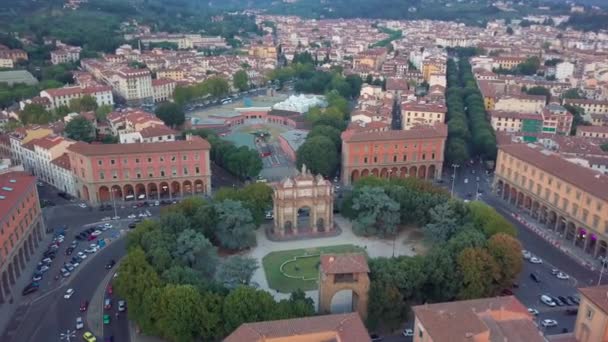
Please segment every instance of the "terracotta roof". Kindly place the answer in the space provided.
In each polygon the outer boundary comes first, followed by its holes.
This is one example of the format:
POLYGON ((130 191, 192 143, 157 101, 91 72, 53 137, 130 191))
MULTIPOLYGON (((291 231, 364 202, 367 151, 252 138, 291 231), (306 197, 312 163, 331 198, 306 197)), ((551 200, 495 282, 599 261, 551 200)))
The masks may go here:
POLYGON ((577 126, 577 134, 584 132, 595 133, 608 133, 608 126, 586 126, 581 125, 577 126))
POLYGON ((543 119, 542 115, 537 113, 524 113, 507 111, 493 110, 494 111, 489 111, 489 113, 491 117, 502 118, 512 118, 522 120, 537 120, 542 121, 543 119))
POLYGON ((50 162, 54 164, 59 167, 60 167, 69 171, 71 170, 70 165, 70 161, 69 157, 67 153, 65 153, 50 162))
POLYGON ((446 113, 447 109, 444 105, 439 104, 435 103, 429 103, 409 102, 405 102, 401 104, 402 108, 402 111, 416 111, 423 112, 442 113, 446 113))
POLYGON ((536 328, 532 318, 528 312, 526 307, 513 296, 499 297, 421 305, 412 307, 416 317, 424 327, 428 335, 435 341, 450 342, 471 341, 473 336, 486 332, 490 333, 490 341, 535 342, 544 341, 540 333, 536 328))
POLYGON ((90 144, 82 142, 78 142, 68 147, 69 151, 87 156, 119 155, 130 154, 138 154, 164 152, 176 152, 194 150, 206 150, 210 149, 210 144, 205 140, 194 135, 190 140, 185 140, 164 142, 142 143, 120 144, 90 144))
POLYGON ((277 338, 296 337, 303 341, 308 335, 317 334, 317 336, 312 336, 306 341, 315 342, 339 341, 358 342, 370 342, 370 337, 360 317, 357 313, 349 313, 347 314, 339 314, 298 318, 282 320, 252 323, 244 323, 225 339, 224 342, 261 342, 277 338))
POLYGON ((164 125, 152 125, 154 126, 147 127, 143 129, 139 132, 142 137, 145 138, 162 136, 167 135, 172 135, 176 134, 176 131, 164 125))
POLYGON ((160 86, 170 84, 174 84, 175 82, 175 81, 167 79, 156 79, 152 80, 152 85, 155 86, 160 86))
POLYGON ((365 255, 361 253, 353 253, 349 254, 325 254, 320 256, 322 273, 329 274, 358 273, 369 272, 369 268, 367 263, 367 259, 365 255))
POLYGON ((39 146, 39 147, 47 150, 59 144, 65 140, 63 137, 55 135, 50 135, 45 137, 38 139, 33 140, 34 145, 39 146))
POLYGON ((70 95, 77 95, 83 93, 83 89, 81 87, 75 86, 77 87, 68 87, 43 90, 52 97, 58 97, 70 95))
POLYGON ((602 174, 592 170, 567 161, 556 154, 543 151, 540 148, 525 144, 512 144, 510 145, 503 145, 499 146, 499 150, 536 167, 551 175, 585 191, 602 200, 608 201, 608 176, 602 174))
MULTIPOLYGON (((19 206, 22 203, 18 200, 24 195, 25 195, 27 190, 33 187, 35 192, 36 177, 29 175, 24 172, 8 172, 0 175, 0 219, 8 217, 8 215, 11 211, 13 207, 19 206), (5 190, 5 188, 9 189, 11 190, 5 190)), ((38 201, 37 195, 34 200, 38 201)))
POLYGON ((584 297, 588 299, 595 305, 601 309, 605 314, 608 314, 608 285, 601 285, 603 286, 598 286, 582 288, 578 289, 584 297))
POLYGON ((421 126, 408 130, 391 130, 379 132, 362 132, 346 131, 342 133, 342 137, 343 141, 348 142, 384 141, 415 139, 426 139, 443 137, 443 138, 447 137, 447 124, 437 124, 434 126, 421 126))
POLYGON ((565 99, 564 103, 567 104, 571 104, 575 105, 580 104, 585 104, 603 106, 608 106, 608 101, 603 101, 588 99, 565 99))

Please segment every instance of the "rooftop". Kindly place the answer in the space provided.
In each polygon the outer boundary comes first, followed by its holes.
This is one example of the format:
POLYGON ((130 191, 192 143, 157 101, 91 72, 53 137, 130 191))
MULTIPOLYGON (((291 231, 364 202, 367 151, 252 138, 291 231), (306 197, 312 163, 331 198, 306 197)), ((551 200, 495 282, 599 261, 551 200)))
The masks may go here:
POLYGON ((588 299, 605 313, 608 313, 608 285, 601 285, 603 286, 598 286, 583 288, 578 288, 581 294, 588 299))
POLYGON ((443 124, 437 124, 433 126, 420 126, 407 130, 392 130, 377 132, 362 132, 346 131, 342 133, 342 139, 346 142, 357 142, 380 141, 388 141, 410 139, 429 139, 434 138, 447 137, 447 125, 443 124))
POLYGON ((325 254, 320 256, 321 269, 323 273, 328 274, 360 273, 368 273, 369 269, 366 256, 361 253, 352 253, 350 254, 325 254))
POLYGON ((349 313, 347 314, 339 314, 298 318, 291 319, 243 324, 225 339, 224 342, 258 342, 268 341, 274 339, 290 337, 299 337, 301 341, 305 340, 312 342, 344 341, 353 342, 370 342, 369 335, 360 317, 357 313, 349 313))
POLYGON ((31 176, 24 172, 9 172, 7 173, 0 174, 0 219, 7 218, 13 207, 20 205, 19 199, 23 196, 30 187, 35 187, 37 177, 31 176))
POLYGON ((116 155, 172 152, 178 152, 194 150, 206 150, 210 149, 210 144, 205 140, 197 136, 193 136, 190 140, 186 140, 163 142, 143 143, 121 144, 90 144, 82 142, 78 142, 68 147, 68 151, 88 156, 97 156, 116 155))
POLYGON ((8 71, 0 71, 0 83, 6 83, 10 86, 16 83, 24 83, 30 85, 34 85, 38 83, 38 80, 29 72, 25 70, 10 70, 8 71))

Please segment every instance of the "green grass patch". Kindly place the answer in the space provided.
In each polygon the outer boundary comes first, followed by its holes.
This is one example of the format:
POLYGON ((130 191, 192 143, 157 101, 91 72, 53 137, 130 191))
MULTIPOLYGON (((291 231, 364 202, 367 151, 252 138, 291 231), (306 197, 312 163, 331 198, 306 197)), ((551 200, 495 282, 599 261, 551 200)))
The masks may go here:
POLYGON ((297 289, 305 291, 318 289, 318 265, 320 261, 319 255, 330 253, 339 253, 366 252, 363 248, 353 245, 336 245, 331 246, 289 250, 272 252, 266 255, 262 260, 262 264, 269 287, 280 292, 289 293, 297 289), (281 272, 281 266, 283 266, 283 272, 281 272))

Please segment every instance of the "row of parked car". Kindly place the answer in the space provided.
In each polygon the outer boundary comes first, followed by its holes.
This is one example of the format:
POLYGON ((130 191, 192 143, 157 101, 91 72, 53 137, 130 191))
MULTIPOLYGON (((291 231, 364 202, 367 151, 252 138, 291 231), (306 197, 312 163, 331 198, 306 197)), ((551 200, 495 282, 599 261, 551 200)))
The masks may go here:
POLYGON ((547 294, 540 295, 541 302, 550 307, 563 306, 578 306, 580 302, 580 297, 576 294, 569 296, 551 296, 547 294))
MULTIPOLYGON (((40 282, 43 278, 45 273, 49 271, 52 263, 55 258, 56 258, 59 247, 65 240, 65 230, 63 229, 56 234, 51 243, 43 254, 43 256, 41 260, 38 264, 35 271, 32 276, 32 281, 22 290, 22 295, 28 295, 35 292, 39 289, 40 282)), ((67 273, 66 277, 70 275, 67 273)))

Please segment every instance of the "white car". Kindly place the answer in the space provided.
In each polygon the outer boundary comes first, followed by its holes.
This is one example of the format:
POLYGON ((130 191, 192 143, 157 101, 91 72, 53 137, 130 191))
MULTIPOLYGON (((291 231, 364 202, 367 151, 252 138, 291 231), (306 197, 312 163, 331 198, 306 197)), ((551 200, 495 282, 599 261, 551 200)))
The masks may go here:
POLYGON ((77 317, 76 320, 76 329, 79 330, 83 328, 84 326, 83 320, 82 317, 77 317))
POLYGON ((532 263, 535 264, 542 264, 542 259, 541 259, 537 257, 532 257, 528 260, 532 263))
POLYGON ((50 264, 52 263, 52 259, 47 257, 48 258, 44 258, 42 261, 42 263, 46 264, 50 264))
POLYGON ((67 289, 64 295, 65 300, 66 299, 70 299, 71 297, 74 293, 75 292, 74 289, 70 288, 68 289, 67 289))
POLYGON ((129 219, 133 219, 137 217, 135 214, 131 214, 127 216, 129 219))
POLYGON ((120 218, 120 216, 116 216, 112 217, 112 220, 119 220, 120 218))
POLYGON ((142 218, 146 217, 147 215, 144 213, 140 213, 138 216, 142 218))
POLYGON ((544 319, 543 321, 542 319, 541 325, 544 327, 554 327, 558 325, 558 322, 556 320, 550 319, 544 319))
POLYGON ((96 237, 102 234, 102 231, 98 230, 95 230, 95 231, 91 233, 91 235, 96 237))
POLYGON ((85 203, 81 203, 77 205, 81 208, 87 208, 87 205, 85 203))
POLYGON ((154 202, 154 206, 159 206, 160 204, 160 203, 158 200, 154 202))
POLYGON ((562 272, 558 272, 560 273, 557 273, 556 277, 559 279, 564 280, 568 280, 569 278, 570 277, 566 274, 562 272))
POLYGON ((412 337, 414 333, 413 334, 413 329, 404 329, 402 333, 403 336, 408 337, 412 337))
POLYGON ((527 309, 529 313, 535 316, 537 316, 539 313, 540 312, 536 309, 532 308, 529 308, 527 309))
POLYGON ((112 218, 108 216, 109 217, 105 217, 100 220, 102 221, 110 221, 112 218))
POLYGON ((79 256, 81 259, 85 259, 87 256, 86 254, 82 252, 78 252, 77 256, 78 254, 78 258, 79 256))
POLYGON ((90 254, 97 252, 96 251, 96 249, 94 248, 88 248, 83 251, 90 254))
POLYGON ((541 301, 546 305, 550 307, 555 307, 556 305, 552 298, 546 295, 541 295, 540 298, 541 301))
POLYGON ((44 265, 39 268, 39 272, 42 272, 43 273, 49 270, 49 267, 45 265, 44 265))

